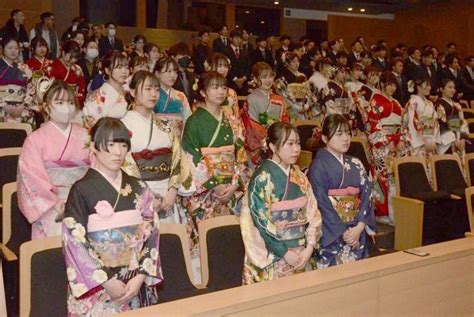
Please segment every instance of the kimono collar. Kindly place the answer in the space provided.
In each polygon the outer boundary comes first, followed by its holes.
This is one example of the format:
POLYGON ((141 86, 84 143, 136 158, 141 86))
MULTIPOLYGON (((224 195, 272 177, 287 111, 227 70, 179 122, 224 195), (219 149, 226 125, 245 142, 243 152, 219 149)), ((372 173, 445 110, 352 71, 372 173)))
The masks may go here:
POLYGON ((286 169, 282 167, 279 163, 271 159, 268 160, 272 162, 276 165, 284 172, 286 176, 290 176, 289 175, 291 169, 291 165, 289 165, 286 169))
POLYGON ((122 183, 122 170, 119 171, 118 175, 115 179, 111 179, 111 178, 101 171, 96 167, 93 167, 94 171, 95 170, 105 178, 117 191, 118 192, 120 192, 122 183))
POLYGON ((327 149, 324 149, 329 153, 343 166, 344 164, 344 154, 341 155, 341 157, 339 157, 335 154, 327 149))
POLYGON ((72 128, 72 124, 71 121, 65 130, 64 130, 60 128, 57 124, 52 121, 49 121, 52 125, 53 126, 62 134, 66 137, 68 137, 72 128))
POLYGON ((2 60, 6 63, 8 67, 14 67, 14 64, 17 62, 10 63, 3 57, 2 56, 2 60))

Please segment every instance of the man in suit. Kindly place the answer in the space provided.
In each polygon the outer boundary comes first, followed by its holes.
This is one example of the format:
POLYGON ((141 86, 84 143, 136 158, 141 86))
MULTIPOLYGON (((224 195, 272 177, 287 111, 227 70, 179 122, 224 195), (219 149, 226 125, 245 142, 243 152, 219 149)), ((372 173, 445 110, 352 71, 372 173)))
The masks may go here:
POLYGON ((250 43, 249 42, 249 34, 246 29, 242 30, 242 43, 241 45, 243 54, 250 56, 254 49, 253 45, 250 43))
POLYGON ((377 66, 378 67, 383 71, 387 69, 388 69, 388 63, 386 59, 387 51, 386 47, 383 45, 380 45, 376 46, 373 52, 373 65, 377 66))
POLYGON ((195 74, 189 71, 188 68, 191 61, 191 51, 188 45, 183 42, 180 42, 170 47, 168 51, 169 56, 176 60, 179 67, 178 72, 178 77, 173 87, 175 89, 184 93, 188 100, 190 105, 192 105, 195 97, 194 92, 192 87, 196 81, 195 74))
POLYGON ((280 47, 275 52, 275 58, 277 66, 277 73, 281 73, 283 71, 284 67, 284 60, 282 57, 284 53, 290 52, 290 48, 289 47, 291 43, 291 37, 288 35, 283 35, 279 37, 280 47))
POLYGON ((214 53, 220 53, 225 54, 225 52, 227 48, 230 43, 228 36, 227 38, 228 32, 228 27, 224 24, 220 29, 218 33, 219 33, 219 37, 214 40, 213 43, 213 49, 214 53))
POLYGON ((360 62, 361 58, 360 54, 361 54, 363 50, 363 46, 362 43, 356 40, 352 44, 352 52, 349 54, 348 59, 348 65, 350 66, 355 63, 358 62, 360 62))
POLYGON ((198 34, 199 44, 194 47, 193 52, 193 56, 194 72, 196 75, 200 75, 205 72, 205 64, 207 60, 211 57, 212 53, 212 49, 208 46, 209 40, 209 31, 200 31, 198 34))
POLYGON ((241 33, 237 30, 233 30, 230 34, 230 45, 226 48, 225 54, 229 59, 231 63, 231 67, 228 74, 228 78, 229 86, 236 91, 238 95, 246 95, 247 91, 247 81, 250 75, 250 61, 247 55, 243 54, 241 49, 242 37, 241 33))
POLYGON ((408 57, 405 63, 404 71, 406 76, 408 80, 414 80, 421 67, 421 50, 415 47, 410 47, 408 50, 408 57))
POLYGON ((416 78, 429 78, 431 83, 430 99, 435 100, 438 93, 438 87, 439 85, 438 80, 438 76, 433 66, 433 54, 431 49, 422 52, 421 57, 421 64, 417 71, 416 78))
POLYGON ((465 64, 466 66, 462 68, 461 73, 462 86, 463 94, 463 98, 469 101, 474 100, 474 56, 470 55, 465 58, 465 64))
POLYGON ((123 51, 124 47, 123 46, 123 42, 119 39, 116 36, 116 32, 117 28, 116 24, 112 22, 107 22, 105 26, 107 30, 107 36, 103 37, 99 40, 99 56, 102 57, 106 55, 109 51, 114 50, 123 51))
POLYGON ((396 57, 391 60, 391 69, 393 73, 397 80, 397 89, 393 95, 393 96, 399 103, 403 108, 409 98, 409 94, 407 86, 408 81, 404 72, 404 63, 402 58, 396 57))
POLYGON ((462 84, 460 68, 459 61, 459 57, 455 54, 450 54, 446 55, 445 60, 446 68, 441 71, 439 76, 441 80, 446 79, 450 79, 454 81, 456 90, 458 94, 462 93, 462 84))
POLYGON ((267 41, 265 37, 258 37, 256 40, 256 49, 254 49, 250 56, 252 66, 258 62, 264 62, 268 64, 273 68, 275 67, 275 62, 272 55, 271 51, 267 48, 267 41))
POLYGON ((327 56, 328 57, 329 57, 335 65, 336 62, 336 56, 339 52, 340 48, 339 43, 337 40, 333 40, 328 43, 329 46, 327 56))

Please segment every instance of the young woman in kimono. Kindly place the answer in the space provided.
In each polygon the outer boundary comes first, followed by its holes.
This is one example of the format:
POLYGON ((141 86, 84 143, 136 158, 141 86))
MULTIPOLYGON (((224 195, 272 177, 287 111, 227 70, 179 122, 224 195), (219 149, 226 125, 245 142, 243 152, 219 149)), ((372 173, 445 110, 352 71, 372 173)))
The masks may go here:
POLYGON ((469 134, 468 124, 464 118, 461 105, 453 100, 453 98, 456 94, 455 83, 453 79, 443 79, 440 85, 441 97, 436 100, 436 108, 440 129, 440 142, 437 149, 439 154, 443 154, 449 151, 453 153, 458 153, 463 157, 465 146, 465 141, 463 137, 469 134))
POLYGON ((294 53, 287 53, 285 56, 285 67, 276 82, 276 89, 279 95, 283 96, 287 105, 291 121, 311 119, 314 117, 312 116, 320 113, 317 108, 312 109, 316 101, 316 97, 313 95, 305 75, 298 71, 300 64, 300 59, 298 55, 294 53))
POLYGON ((258 165, 262 160, 263 148, 263 144, 267 134, 267 128, 275 122, 288 122, 289 119, 284 98, 278 95, 274 94, 272 90, 274 82, 275 74, 270 66, 263 62, 257 62, 252 69, 252 75, 258 87, 251 92, 247 97, 247 101, 244 106, 242 113, 242 119, 245 129, 245 146, 248 153, 253 164, 258 165))
POLYGON ((431 88, 430 78, 422 78, 414 80, 415 88, 415 94, 412 94, 405 108, 405 114, 403 118, 404 122, 408 128, 408 135, 410 142, 410 151, 412 156, 425 156, 427 157, 436 154, 438 145, 441 144, 440 134, 440 130, 436 108, 428 98, 431 88))
POLYGON ((321 246, 316 255, 318 269, 351 262, 368 257, 368 250, 367 235, 375 235, 375 219, 371 201, 371 191, 372 185, 360 160, 345 154, 349 148, 351 140, 350 126, 347 120, 340 114, 326 116, 322 129, 322 138, 326 144, 326 148, 319 150, 311 166, 308 174, 322 217, 322 228, 321 246))
POLYGON ((402 119, 403 109, 396 99, 392 97, 397 88, 397 82, 396 78, 390 71, 386 71, 381 75, 380 80, 381 91, 374 94, 369 105, 367 131, 367 138, 369 142, 369 150, 371 155, 372 161, 370 173, 375 181, 373 197, 377 220, 386 223, 393 223, 393 213, 391 201, 391 197, 395 194, 395 182, 392 170, 392 162, 394 158, 408 155, 409 146, 406 136, 406 127, 402 127, 402 119))
POLYGON ((375 93, 380 93, 379 87, 380 77, 382 73, 380 69, 376 66, 370 65, 364 69, 364 74, 366 79, 365 82, 360 89, 359 93, 368 105, 375 93))
POLYGON ((339 66, 335 69, 333 78, 328 84, 328 94, 324 96, 322 102, 324 106, 326 115, 335 114, 341 114, 347 118, 350 122, 352 128, 352 122, 355 117, 355 112, 351 108, 351 100, 349 99, 349 95, 345 88, 345 84, 347 76, 346 66, 339 66))
POLYGON ((131 133, 131 159, 127 161, 125 170, 130 174, 146 182, 148 186, 156 197, 161 200, 159 216, 161 222, 188 224, 188 213, 181 207, 180 200, 177 196, 179 190, 181 194, 191 190, 192 177, 188 163, 184 158, 181 148, 180 136, 172 131, 169 121, 154 117, 153 111, 159 96, 159 82, 155 75, 147 71, 138 71, 132 78, 130 84, 130 93, 133 99, 132 110, 128 111, 122 121, 131 133))
POLYGON ((89 94, 84 107, 84 125, 88 128, 92 127, 99 118, 106 117, 111 117, 119 119, 124 117, 128 109, 128 103, 125 97, 127 92, 123 89, 129 75, 129 63, 127 58, 124 53, 113 50, 106 55, 102 63, 102 70, 106 77, 106 81, 100 88, 89 94))
POLYGON ((313 269, 312 255, 319 245, 322 224, 320 212, 310 184, 305 174, 300 171, 296 164, 301 148, 297 131, 293 126, 288 123, 278 122, 269 127, 267 140, 271 153, 271 159, 264 160, 252 176, 244 199, 240 218, 241 228, 246 254, 243 273, 243 284, 250 284, 274 279, 313 269))
POLYGON ((176 61, 170 57, 166 57, 159 59, 155 66, 154 73, 158 78, 160 82, 160 92, 159 97, 154 109, 157 117, 163 118, 169 120, 173 126, 181 135, 183 131, 186 121, 191 114, 191 109, 188 101, 184 93, 173 88, 174 85, 178 77, 178 71, 179 67, 176 61))
POLYGON ((82 54, 80 46, 74 40, 69 40, 62 45, 61 55, 60 59, 56 59, 52 61, 50 76, 53 78, 64 81, 75 88, 76 95, 82 108, 86 96, 85 91, 86 87, 84 77, 81 68, 76 64, 82 54))
POLYGON ((162 280, 162 275, 159 254, 159 220, 154 208, 153 195, 144 183, 122 171, 121 167, 130 148, 129 130, 116 118, 100 118, 91 130, 92 144, 91 150, 96 157, 97 166, 88 170, 85 176, 73 185, 66 203, 62 237, 67 276, 69 282, 67 303, 69 316, 107 316, 129 310, 156 304, 158 300, 156 287, 162 280))
POLYGON ((37 74, 37 76, 48 76, 50 75, 52 60, 47 58, 49 52, 48 49, 48 45, 46 41, 41 37, 35 37, 31 42, 31 47, 32 57, 25 62, 30 68, 33 72, 37 74))
POLYGON ((367 110, 365 106, 363 96, 359 93, 364 84, 360 80, 363 75, 363 67, 360 63, 354 62, 351 66, 348 80, 344 83, 344 88, 347 92, 349 97, 349 102, 351 111, 354 117, 352 124, 354 134, 366 136, 365 135, 360 133, 365 131, 365 125, 367 121, 367 110))
POLYGON ((89 166, 88 158, 90 153, 85 144, 87 140, 87 131, 81 126, 71 122, 79 108, 74 90, 65 82, 54 80, 44 97, 45 102, 44 109, 48 121, 26 138, 19 158, 17 179, 19 208, 32 225, 32 239, 61 235, 61 223, 64 205, 71 187, 76 181, 83 177, 89 166))

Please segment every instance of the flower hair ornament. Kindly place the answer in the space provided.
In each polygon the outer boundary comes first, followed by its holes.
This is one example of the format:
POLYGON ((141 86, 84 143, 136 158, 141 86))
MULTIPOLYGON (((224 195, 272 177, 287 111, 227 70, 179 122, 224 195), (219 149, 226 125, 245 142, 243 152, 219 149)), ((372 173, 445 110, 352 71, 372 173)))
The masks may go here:
POLYGON ((409 93, 413 93, 414 92, 415 84, 413 80, 409 80, 407 83, 407 88, 409 89, 407 89, 409 93))
POLYGON ((37 80, 35 85, 34 86, 38 100, 43 101, 45 101, 43 99, 45 94, 54 82, 55 80, 54 78, 50 78, 46 76, 43 76, 38 79, 37 80))

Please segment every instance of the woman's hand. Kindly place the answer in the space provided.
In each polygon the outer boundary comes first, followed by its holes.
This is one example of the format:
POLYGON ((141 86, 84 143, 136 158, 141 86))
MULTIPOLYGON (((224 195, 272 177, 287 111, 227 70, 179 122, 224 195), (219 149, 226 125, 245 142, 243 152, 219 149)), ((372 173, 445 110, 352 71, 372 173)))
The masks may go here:
POLYGON ((113 300, 118 299, 122 297, 126 294, 126 284, 121 281, 115 278, 112 278, 106 282, 102 284, 102 285, 106 291, 110 296, 113 300))
POLYGON ((161 203, 161 210, 164 210, 165 212, 169 212, 173 207, 175 203, 177 195, 177 191, 176 188, 170 188, 164 197, 161 203))
POLYGON ((361 222, 360 222, 354 227, 352 227, 346 230, 346 231, 343 235, 343 239, 345 243, 352 247, 355 247, 359 242, 360 236, 362 232, 363 232, 365 228, 365 224, 361 222))
POLYGON ((299 264, 300 258, 299 254, 294 250, 288 250, 286 254, 284 256, 284 260, 290 265, 294 267, 295 267, 299 264))
POLYGON ((225 188, 222 189, 220 193, 216 192, 216 197, 221 203, 225 203, 229 201, 230 200, 237 189, 239 187, 236 185, 225 185, 225 188))
POLYGON ((313 246, 309 245, 299 254, 299 263, 295 266, 295 270, 297 270, 304 269, 311 257, 314 251, 314 250, 313 246))
POLYGON ((125 286, 125 294, 118 299, 117 298, 117 303, 121 304, 122 305, 128 304, 131 300, 131 299, 137 295, 145 279, 145 275, 143 274, 137 274, 136 276, 129 280, 125 286))

